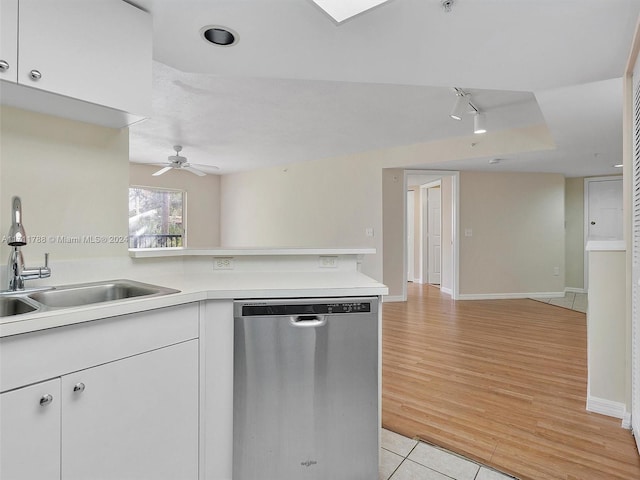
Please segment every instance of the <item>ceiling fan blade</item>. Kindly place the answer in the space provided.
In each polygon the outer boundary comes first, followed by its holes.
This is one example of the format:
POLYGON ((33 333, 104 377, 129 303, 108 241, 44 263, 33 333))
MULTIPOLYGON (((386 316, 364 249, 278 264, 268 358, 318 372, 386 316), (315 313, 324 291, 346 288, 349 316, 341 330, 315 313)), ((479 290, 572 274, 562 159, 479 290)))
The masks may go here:
POLYGON ((163 174, 172 169, 174 167, 168 166, 165 167, 159 170, 152 174, 152 176, 158 176, 163 174))
POLYGON ((186 167, 183 166, 182 169, 185 170, 189 171, 189 172, 199 176, 206 176, 206 173, 203 172, 193 167, 188 166, 186 167))

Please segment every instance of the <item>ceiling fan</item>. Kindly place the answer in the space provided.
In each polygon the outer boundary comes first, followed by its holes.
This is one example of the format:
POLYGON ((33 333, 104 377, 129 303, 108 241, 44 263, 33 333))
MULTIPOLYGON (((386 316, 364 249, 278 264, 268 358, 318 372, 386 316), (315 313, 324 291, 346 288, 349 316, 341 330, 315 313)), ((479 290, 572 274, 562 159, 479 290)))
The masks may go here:
MULTIPOLYGON (((168 162, 166 162, 166 166, 152 174, 154 176, 158 176, 163 174, 173 169, 185 170, 199 176, 205 176, 206 173, 192 166, 192 164, 188 163, 186 157, 179 155, 182 149, 182 145, 176 145, 172 147, 175 150, 176 154, 168 157, 168 162)), ((217 169, 217 167, 211 166, 207 166, 207 168, 212 168, 217 169)))

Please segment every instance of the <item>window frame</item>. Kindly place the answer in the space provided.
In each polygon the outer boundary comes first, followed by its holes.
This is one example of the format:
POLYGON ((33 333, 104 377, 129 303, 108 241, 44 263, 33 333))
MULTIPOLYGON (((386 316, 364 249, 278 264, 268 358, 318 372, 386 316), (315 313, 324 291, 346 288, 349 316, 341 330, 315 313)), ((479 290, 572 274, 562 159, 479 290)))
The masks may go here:
MULTIPOLYGON (((187 191, 184 189, 165 187, 161 187, 145 185, 128 185, 128 196, 131 189, 140 189, 149 190, 157 192, 161 192, 182 193, 182 246, 178 247, 149 247, 150 248, 155 248, 165 250, 178 250, 187 248, 188 242, 187 195, 187 191)), ((130 250, 142 250, 148 247, 130 247, 129 247, 130 250)), ((128 230, 128 235, 130 239, 132 237, 131 230, 128 230)))

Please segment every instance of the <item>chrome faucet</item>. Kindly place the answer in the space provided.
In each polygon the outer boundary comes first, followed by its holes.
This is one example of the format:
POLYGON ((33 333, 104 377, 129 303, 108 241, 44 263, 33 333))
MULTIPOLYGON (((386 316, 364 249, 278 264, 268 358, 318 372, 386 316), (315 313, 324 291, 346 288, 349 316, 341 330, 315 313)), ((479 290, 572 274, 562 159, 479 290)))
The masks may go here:
POLYGON ((48 260, 49 254, 45 252, 45 265, 42 267, 29 268, 25 267, 23 256, 20 247, 27 245, 27 237, 22 224, 22 212, 21 201, 18 196, 13 196, 11 204, 11 214, 12 222, 7 239, 7 244, 12 247, 7 266, 8 274, 8 290, 13 291, 24 290, 24 280, 50 277, 51 271, 48 265, 48 260))

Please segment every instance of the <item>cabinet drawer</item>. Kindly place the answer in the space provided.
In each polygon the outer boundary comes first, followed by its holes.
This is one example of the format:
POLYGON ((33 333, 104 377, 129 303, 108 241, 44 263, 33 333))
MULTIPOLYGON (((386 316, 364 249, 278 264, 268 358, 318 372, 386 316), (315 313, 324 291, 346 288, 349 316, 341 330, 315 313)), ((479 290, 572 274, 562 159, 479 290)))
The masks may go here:
POLYGON ((199 310, 197 302, 133 314, 114 317, 20 335, 0 338, 0 391, 4 391, 148 351, 199 337, 199 310))

